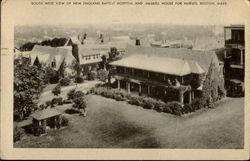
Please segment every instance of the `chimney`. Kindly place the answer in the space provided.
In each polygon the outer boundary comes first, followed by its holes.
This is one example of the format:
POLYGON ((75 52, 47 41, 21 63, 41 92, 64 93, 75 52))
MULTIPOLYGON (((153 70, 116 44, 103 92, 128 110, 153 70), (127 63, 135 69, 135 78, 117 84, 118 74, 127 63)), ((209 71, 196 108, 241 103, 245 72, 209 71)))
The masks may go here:
POLYGON ((135 46, 140 46, 141 44, 140 43, 140 39, 136 38, 135 46))

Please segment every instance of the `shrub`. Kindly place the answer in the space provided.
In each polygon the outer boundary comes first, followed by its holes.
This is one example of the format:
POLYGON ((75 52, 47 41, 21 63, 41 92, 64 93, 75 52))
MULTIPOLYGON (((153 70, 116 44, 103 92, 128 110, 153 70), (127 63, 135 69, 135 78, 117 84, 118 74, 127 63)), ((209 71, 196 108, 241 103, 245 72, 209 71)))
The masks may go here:
POLYGON ((173 113, 170 107, 169 108, 169 104, 165 104, 163 107, 163 112, 167 113, 171 113, 172 114, 173 113))
POLYGON ((25 134, 24 130, 16 125, 14 127, 14 132, 13 136, 14 142, 15 142, 21 139, 21 137, 25 134))
POLYGON ((74 102, 73 107, 74 108, 75 108, 79 110, 85 110, 86 108, 86 102, 83 96, 81 97, 77 97, 73 99, 73 104, 74 102))
POLYGON ((119 94, 118 95, 114 95, 114 99, 117 101, 124 101, 126 99, 124 97, 119 94))
POLYGON ((50 106, 53 107, 54 107, 54 104, 55 106, 58 102, 58 99, 57 98, 53 98, 51 101, 51 102, 50 106))
POLYGON ((97 77, 97 72, 95 71, 90 71, 87 75, 87 79, 90 80, 95 80, 97 77))
POLYGON ((191 104, 184 104, 184 105, 182 109, 182 113, 188 113, 196 111, 195 110, 191 104))
POLYGON ((64 98, 60 97, 56 99, 58 100, 57 101, 58 105, 63 105, 64 101, 63 103, 63 99, 64 98))
POLYGON ((60 81, 59 81, 61 86, 68 86, 70 84, 71 80, 67 77, 60 79, 60 81))
POLYGON ((141 101, 140 97, 136 96, 132 96, 128 102, 130 104, 140 106, 143 104, 142 99, 141 101))
POLYGON ((84 81, 83 77, 79 77, 81 76, 77 77, 76 76, 75 81, 77 83, 83 83, 84 81))
POLYGON ((70 90, 67 94, 67 97, 69 100, 74 98, 75 90, 76 89, 74 89, 70 90))
POLYGON ((49 106, 51 106, 51 101, 46 101, 45 104, 46 104, 46 108, 49 106))
POLYGON ((155 100, 151 98, 147 97, 144 97, 143 100, 143 105, 142 103, 143 108, 148 109, 154 109, 155 104, 155 100))
POLYGON ((106 81, 108 78, 108 74, 109 74, 107 70, 101 69, 97 72, 97 75, 98 79, 104 82, 106 82, 106 81))
POLYGON ((81 91, 75 91, 73 95, 73 99, 80 98, 78 97, 83 97, 85 94, 81 91))
POLYGON ((204 105, 201 99, 200 98, 196 98, 192 101, 192 105, 191 103, 193 109, 196 110, 200 109, 204 107, 204 105))
POLYGON ((165 104, 164 102, 160 101, 156 101, 154 108, 157 112, 163 112, 163 111, 165 104))
POLYGON ((171 110, 173 115, 174 114, 180 116, 181 114, 182 105, 178 102, 174 101, 169 103, 169 107, 171 110))
POLYGON ((60 94, 61 92, 61 87, 62 86, 58 85, 52 90, 52 93, 56 96, 60 94))
POLYGON ((64 126, 68 126, 69 124, 69 120, 64 116, 62 116, 61 125, 64 126))

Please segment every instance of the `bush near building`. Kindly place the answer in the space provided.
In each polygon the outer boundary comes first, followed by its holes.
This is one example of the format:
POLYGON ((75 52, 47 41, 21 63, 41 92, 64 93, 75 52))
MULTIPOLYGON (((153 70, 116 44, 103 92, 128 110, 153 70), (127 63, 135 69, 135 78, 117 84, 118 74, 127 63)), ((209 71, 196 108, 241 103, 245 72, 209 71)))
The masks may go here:
POLYGON ((114 99, 118 101, 127 101, 129 104, 134 105, 140 106, 146 109, 151 109, 161 112, 169 113, 180 116, 181 115, 185 113, 192 112, 193 112, 193 107, 191 110, 190 106, 184 106, 182 107, 181 103, 175 101, 169 102, 166 103, 160 100, 157 100, 150 97, 141 96, 131 95, 126 92, 118 90, 119 89, 113 89, 108 87, 102 86, 98 86, 93 88, 90 90, 90 93, 103 96, 103 97, 110 98, 114 99))
POLYGON ((95 71, 90 71, 87 75, 87 79, 90 80, 95 80, 97 77, 97 72, 95 71))
POLYGON ((68 86, 71 82, 71 80, 67 77, 65 77, 61 79, 60 80, 59 82, 61 86, 68 86))
POLYGON ((83 77, 79 76, 75 77, 75 82, 78 83, 83 83, 84 81, 83 77))
POLYGON ((107 70, 101 69, 99 71, 98 69, 97 75, 98 79, 104 82, 106 82, 106 81, 108 78, 109 72, 107 70))

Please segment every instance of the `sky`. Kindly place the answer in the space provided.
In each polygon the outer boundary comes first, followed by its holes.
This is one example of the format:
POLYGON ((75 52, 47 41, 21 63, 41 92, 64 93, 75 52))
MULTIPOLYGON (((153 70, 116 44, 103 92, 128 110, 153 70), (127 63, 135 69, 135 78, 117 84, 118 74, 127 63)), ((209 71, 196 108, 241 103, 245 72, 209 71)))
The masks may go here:
MULTIPOLYGON (((247 6, 244 0, 240 1, 232 0, 227 1, 227 5, 217 5, 213 6, 205 5, 204 6, 200 5, 191 6, 187 5, 180 5, 168 6, 162 5, 158 6, 148 5, 138 6, 132 5, 101 5, 97 6, 91 5, 32 5, 30 0, 24 0, 20 1, 15 0, 6 2, 8 7, 10 7, 9 11, 14 24, 17 25, 58 25, 67 24, 72 25, 95 24, 128 24, 132 23, 141 24, 147 23, 148 24, 157 24, 155 23, 166 24, 191 25, 220 25, 236 23, 241 25, 246 20, 248 15, 246 14, 247 6)), ((34 0, 31 2, 46 2, 43 0, 34 0)), ((82 2, 91 0, 74 0, 82 2)), ((183 2, 188 0, 177 0, 183 2)), ((52 0, 55 2, 61 0, 52 0)), ((172 0, 163 0, 167 2, 172 0)), ((227 0, 218 0, 223 2, 227 0)), ((161 0, 154 0, 159 2, 161 0)), ((126 0, 127 3, 130 0, 126 0)), ((97 0, 92 0, 97 2, 97 0)))

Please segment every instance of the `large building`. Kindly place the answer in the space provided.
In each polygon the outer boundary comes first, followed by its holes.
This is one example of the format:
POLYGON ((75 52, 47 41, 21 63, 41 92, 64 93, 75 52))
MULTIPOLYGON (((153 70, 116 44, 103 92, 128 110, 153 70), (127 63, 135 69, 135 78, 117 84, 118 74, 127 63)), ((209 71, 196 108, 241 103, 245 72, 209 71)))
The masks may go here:
MULTIPOLYGON (((19 55, 19 59, 16 60, 24 60, 29 61, 30 66, 31 65, 44 66, 50 67, 54 70, 58 72, 60 73, 58 74, 65 74, 63 69, 66 69, 64 67, 68 68, 69 67, 73 64, 71 63, 76 60, 74 56, 72 54, 72 48, 71 46, 59 47, 53 47, 47 46, 35 45, 31 51, 21 52, 19 55)), ((74 70, 70 71, 73 72, 73 71, 74 70)))
POLYGON ((220 71, 220 75, 216 75, 221 81, 223 85, 223 66, 220 66, 218 59, 216 55, 213 51, 194 51, 186 49, 175 49, 171 48, 165 49, 160 48, 144 47, 135 47, 133 48, 128 48, 127 51, 129 55, 123 59, 113 62, 110 64, 116 68, 116 72, 115 76, 117 84, 117 88, 121 88, 126 90, 130 93, 135 93, 141 95, 145 95, 160 98, 164 100, 168 100, 170 96, 173 99, 170 101, 178 101, 182 103, 191 103, 195 97, 200 96, 203 86, 203 82, 208 71, 211 65, 214 64, 216 68, 220 71), (172 92, 168 93, 170 88, 176 89, 179 93, 172 92))
POLYGON ((233 88, 235 88, 236 91, 233 92, 237 93, 238 89, 242 91, 244 91, 244 82, 245 62, 245 39, 244 32, 245 30, 244 25, 231 25, 229 26, 225 26, 224 28, 225 48, 226 48, 224 57, 225 61, 225 80, 226 86, 229 90, 233 90, 233 88), (232 82, 234 82, 234 84, 241 84, 240 87, 236 87, 236 86, 232 88, 231 87, 232 82))
POLYGON ((237 79, 243 81, 244 81, 244 68, 245 62, 244 64, 245 58, 245 45, 244 30, 244 26, 242 25, 230 25, 232 26, 227 26, 223 29, 225 29, 224 39, 225 37, 225 48, 227 49, 225 53, 225 58, 228 63, 229 67, 230 68, 226 69, 230 71, 226 72, 226 80, 229 79, 237 79))

